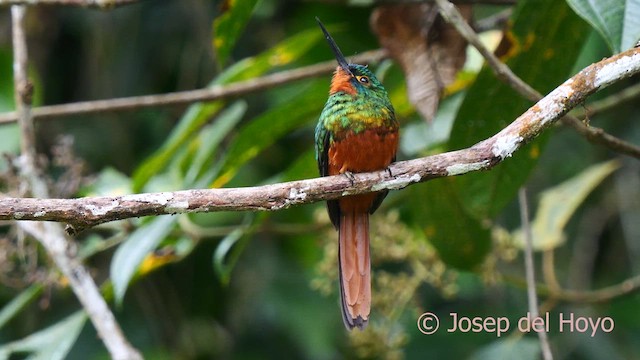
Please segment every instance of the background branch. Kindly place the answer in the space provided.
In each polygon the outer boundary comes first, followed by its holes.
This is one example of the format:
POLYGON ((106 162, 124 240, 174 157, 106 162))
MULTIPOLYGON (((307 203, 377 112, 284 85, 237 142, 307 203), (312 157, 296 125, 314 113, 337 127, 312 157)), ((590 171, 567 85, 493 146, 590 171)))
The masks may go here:
MULTIPOLYGON (((628 295, 640 290, 640 275, 629 278, 617 284, 594 290, 579 290, 560 288, 538 283, 535 289, 539 295, 545 297, 551 302, 560 301, 582 304, 604 303, 623 296, 628 295)), ((504 278, 509 282, 519 287, 526 288, 527 284, 525 280, 511 276, 505 274, 504 278)))
MULTIPOLYGON (((295 69, 280 72, 244 81, 222 86, 213 86, 208 88, 163 94, 139 96, 101 100, 80 102, 61 105, 44 106, 32 109, 32 117, 37 119, 105 112, 123 111, 154 107, 188 104, 199 101, 210 101, 233 97, 272 88, 295 81, 331 73, 335 68, 335 61, 331 60, 317 64, 295 69)), ((352 62, 363 63, 375 62, 387 57, 386 51, 379 49, 360 53, 349 58, 352 62)), ((0 115, 0 124, 15 122, 18 118, 18 112, 7 112, 0 115)))
POLYGON ((193 212, 261 210, 277 210, 295 205, 385 189, 401 189, 411 184, 439 177, 461 175, 469 172, 489 169, 505 159, 574 107, 584 101, 590 94, 615 82, 640 72, 640 48, 635 48, 590 65, 558 87, 497 134, 469 148, 392 164, 388 170, 354 175, 353 181, 343 176, 336 176, 297 181, 256 187, 217 189, 187 190, 172 192, 138 194, 115 197, 100 197, 73 199, 46 199, 8 198, 0 199, 0 220, 43 220, 69 223, 78 230, 105 222, 141 216, 193 212))
POLYGON ((549 298, 578 303, 603 303, 622 296, 627 295, 640 289, 640 276, 634 276, 618 284, 596 290, 588 291, 561 289, 555 290, 549 289, 548 294, 549 298))
MULTIPOLYGON (((520 210, 521 221, 525 242, 524 260, 527 286, 527 293, 530 320, 539 317, 538 301, 535 283, 535 269, 533 257, 533 244, 531 228, 529 219, 528 202, 525 187, 519 189, 518 195, 520 210)), ((541 350, 543 355, 543 359, 548 360, 552 360, 553 358, 546 332, 544 331, 537 332, 540 343, 541 350)))
MULTIPOLYGON (((621 96, 637 76, 611 87, 618 91, 603 108, 590 97, 587 106, 578 102, 612 81, 637 73, 636 53, 590 69, 601 74, 576 77, 536 104, 477 68, 448 89, 453 95, 462 86, 469 92, 447 100, 442 115, 450 115, 435 124, 422 124, 414 116, 403 79, 408 77, 388 60, 376 64, 399 115, 407 117, 402 159, 435 154, 434 147, 449 144, 447 150, 460 150, 392 165, 387 171, 358 175, 355 183, 342 176, 274 184, 276 182, 314 176, 309 152, 300 153, 291 148, 308 149, 309 116, 317 116, 327 93, 323 85, 336 62, 323 62, 327 49, 314 49, 317 36, 303 21, 286 18, 289 12, 308 13, 311 10, 335 25, 336 33, 348 48, 371 40, 371 33, 355 31, 369 26, 372 17, 339 15, 329 1, 346 11, 367 12, 344 0, 320 0, 322 4, 296 3, 255 19, 255 1, 144 2, 135 0, 0 0, 0 9, 19 3, 28 10, 29 69, 37 72, 41 82, 32 77, 15 83, 23 89, 17 102, 29 105, 13 113, 0 113, 9 123, 20 118, 30 121, 5 127, 3 147, 23 155, 6 155, 7 168, 1 173, 0 214, 6 233, 0 238, 0 275, 5 293, 13 294, 11 323, 3 322, 7 339, 17 339, 0 347, 12 351, 12 356, 26 356, 17 346, 46 333, 52 321, 79 307, 81 322, 67 323, 66 318, 50 328, 69 329, 51 342, 70 356, 108 353, 109 358, 137 358, 118 325, 129 336, 140 333, 153 335, 127 339, 146 352, 175 354, 175 356, 232 357, 236 354, 287 358, 291 353, 275 347, 266 350, 253 345, 281 341, 301 357, 362 356, 399 357, 422 340, 405 336, 412 326, 405 319, 425 309, 438 314, 455 305, 470 314, 498 311, 486 287, 459 281, 460 268, 476 269, 471 276, 499 290, 515 281, 522 291, 506 294, 506 300, 521 298, 525 291, 524 265, 520 265, 520 279, 504 272, 518 258, 509 233, 484 221, 499 216, 505 224, 518 223, 518 216, 507 205, 530 172, 553 175, 529 179, 537 188, 583 172, 603 153, 616 156, 608 142, 605 148, 577 139, 594 157, 575 153, 576 133, 561 131, 546 146, 538 140, 522 146, 550 126, 557 131, 557 122, 568 109, 588 128, 589 116, 627 98, 621 96), (331 301, 317 301, 319 295, 335 294, 336 231, 327 220, 324 203, 278 211, 291 206, 389 187, 392 190, 433 178, 491 169, 492 172, 444 179, 396 193, 372 222, 372 266, 392 262, 411 270, 391 273, 379 271, 372 283, 377 317, 368 331, 344 338, 334 336, 340 318, 290 317, 292 306, 307 314, 332 313, 331 301), (207 90, 206 85, 225 64, 231 64, 255 47, 260 53, 245 60, 262 60, 241 82, 211 82, 220 86, 207 90), (205 188, 216 175, 227 187, 273 184, 248 188, 174 191, 136 195, 143 191, 205 188), (267 308, 272 316, 261 320, 263 327, 282 329, 277 334, 251 331, 254 311, 267 308), (85 309, 86 300, 101 286, 105 314, 99 306, 85 309), (328 340, 321 350, 300 329, 313 328, 316 335, 328 340), (469 128, 448 131, 454 116, 470 119, 469 128), (126 308, 126 318, 110 312, 111 297, 126 308), (431 289, 422 302, 410 301, 419 285, 431 289), (100 341, 86 319, 105 324, 97 334, 114 334, 100 341), (29 80, 35 81, 37 105, 60 105, 32 108, 29 80), (432 306, 421 310, 421 305, 448 298, 446 306, 432 306), (291 297, 289 284, 309 284, 291 297), (108 344, 114 338, 125 344, 123 353, 108 344), (33 145, 19 144, 18 132, 27 141, 38 135, 33 145), (325 65, 325 69, 301 68, 299 63, 325 65), (468 305, 461 293, 482 300, 468 305), (97 225, 74 239, 69 234, 97 225), (492 168, 519 150, 514 160, 492 168), (275 211, 268 213, 228 213, 227 211, 275 211), (161 214, 225 211, 217 214, 161 214), (175 111, 191 110, 177 120, 175 111), (285 62, 292 66, 270 67, 266 65, 285 62), (40 119, 59 119, 54 122, 33 123, 40 119), (95 194, 108 196, 67 199, 95 194)), ((564 1, 544 0, 544 8, 533 3, 513 0, 449 0, 463 10, 471 3, 507 4, 490 10, 505 10, 473 24, 475 30, 510 28, 515 44, 506 63, 534 88, 547 92, 568 79, 572 62, 585 55, 597 62, 607 45, 589 40, 592 30, 564 1)), ((567 227, 567 242, 543 253, 526 270, 541 277, 531 299, 539 304, 539 314, 585 305, 581 315, 606 316, 593 302, 608 302, 607 309, 629 313, 624 306, 640 291, 640 277, 599 289, 589 285, 577 286, 571 277, 556 282, 555 270, 571 268, 567 262, 553 262, 579 236, 581 227, 567 227)), ((606 282, 610 275, 627 271, 628 264, 614 259, 632 252, 637 227, 627 221, 638 217, 636 204, 611 196, 610 185, 596 189, 566 217, 585 218, 585 210, 610 213, 600 250, 614 256, 597 259, 610 273, 582 274, 606 282), (629 247, 620 246, 620 233, 629 247)), ((477 342, 459 342, 464 334, 447 336, 429 346, 434 357, 478 357, 486 352, 477 342)), ((367 6, 429 8, 428 20, 439 13, 434 0, 375 0, 367 6)), ((572 341, 574 337, 552 338, 555 356, 581 354, 590 349, 572 341)), ((430 33, 429 47, 450 34, 459 40, 463 38, 440 19, 432 25, 450 31, 430 33)), ((614 108, 628 126, 632 102, 614 108)), ((608 131, 640 146, 632 131, 608 131)), ((428 68, 452 59, 429 55, 428 68)), ((632 332, 627 324, 616 324, 616 335, 632 332)), ((48 348, 33 349, 31 356, 48 356, 48 348)), ((627 174, 636 162, 626 161, 627 174)), ((594 116, 592 125, 605 126, 594 116)), ((616 46, 612 35, 604 39, 616 46)))
MULTIPOLYGON (((141 355, 128 343, 114 317, 101 295, 97 286, 86 269, 76 258, 76 249, 74 245, 66 236, 60 224, 39 222, 25 222, 19 221, 18 226, 30 234, 41 243, 60 270, 68 280, 72 289, 84 308, 113 359, 131 360, 142 359, 141 355)), ((22 5, 15 5, 11 7, 12 21, 12 32, 14 55, 14 86, 16 107, 18 115, 21 139, 21 154, 19 166, 23 180, 34 196, 46 198, 50 195, 46 182, 40 177, 36 159, 35 134, 30 103, 33 89, 27 77, 27 66, 28 62, 26 37, 24 31, 24 19, 26 11, 26 7, 22 5)))
POLYGON ((595 101, 589 104, 585 108, 574 110, 579 118, 590 117, 609 110, 626 102, 631 101, 640 97, 640 83, 638 83, 600 100, 595 101))
POLYGON ((70 6, 89 7, 105 9, 109 9, 138 2, 140 0, 0 0, 0 6, 21 5, 27 5, 31 6, 38 5, 57 5, 70 6))

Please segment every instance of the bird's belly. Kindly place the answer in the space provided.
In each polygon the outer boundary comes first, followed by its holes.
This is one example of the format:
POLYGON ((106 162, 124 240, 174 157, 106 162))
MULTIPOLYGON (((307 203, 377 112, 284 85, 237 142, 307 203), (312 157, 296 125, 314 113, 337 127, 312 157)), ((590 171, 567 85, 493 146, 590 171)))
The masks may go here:
MULTIPOLYGON (((381 129, 365 130, 359 134, 349 133, 330 144, 328 152, 328 169, 329 175, 341 174, 347 172, 353 172, 353 173, 374 171, 385 169, 393 160, 396 154, 398 143, 398 131, 381 131, 381 129)), ((370 208, 378 194, 374 193, 365 194, 345 197, 339 200, 340 207, 341 211, 369 212, 370 208)))
POLYGON ((328 169, 329 175, 334 175, 349 172, 366 172, 380 170, 386 168, 391 162, 395 156, 398 144, 398 131, 382 131, 378 129, 366 130, 357 134, 351 132, 331 143, 328 152, 328 169))

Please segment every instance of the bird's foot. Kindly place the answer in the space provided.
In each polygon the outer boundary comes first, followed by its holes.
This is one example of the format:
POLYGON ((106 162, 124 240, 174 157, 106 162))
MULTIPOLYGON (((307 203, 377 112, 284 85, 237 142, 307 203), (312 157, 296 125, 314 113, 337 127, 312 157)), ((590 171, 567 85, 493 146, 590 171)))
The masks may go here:
POLYGON ((353 186, 355 182, 355 177, 353 173, 349 171, 346 171, 342 174, 350 180, 351 186, 353 186))
POLYGON ((387 173, 388 173, 390 177, 393 177, 393 174, 390 167, 388 167, 385 169, 387 173))

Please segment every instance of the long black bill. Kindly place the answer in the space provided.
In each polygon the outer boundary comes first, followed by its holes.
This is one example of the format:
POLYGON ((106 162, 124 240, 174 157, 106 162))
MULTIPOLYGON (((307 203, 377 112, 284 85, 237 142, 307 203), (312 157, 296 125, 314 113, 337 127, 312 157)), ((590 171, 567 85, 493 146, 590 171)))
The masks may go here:
POLYGON ((348 63, 337 45, 334 40, 328 32, 318 17, 315 17, 317 22, 324 34, 326 39, 334 53, 338 63, 343 70, 349 74, 353 76, 348 63))

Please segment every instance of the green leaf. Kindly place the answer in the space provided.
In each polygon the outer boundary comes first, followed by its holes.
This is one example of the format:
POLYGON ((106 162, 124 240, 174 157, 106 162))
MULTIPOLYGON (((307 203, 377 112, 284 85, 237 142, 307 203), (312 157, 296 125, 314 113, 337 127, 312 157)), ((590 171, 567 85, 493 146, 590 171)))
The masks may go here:
POLYGON ((0 329, 2 327, 35 299, 39 296, 42 291, 43 287, 41 284, 34 284, 28 288, 23 291, 4 306, 0 312, 0 329))
POLYGON ((640 39, 640 2, 633 0, 566 0, 572 9, 600 33, 614 54, 630 48, 640 39))
POLYGON ((509 338, 502 340, 497 340, 481 348, 472 355, 470 359, 473 360, 508 360, 512 359, 527 360, 536 360, 540 358, 540 345, 538 339, 523 337, 513 339, 509 338))
POLYGON ((0 82, 0 112, 14 111, 15 106, 13 80, 13 65, 12 67, 13 58, 12 53, 4 48, 0 48, 0 78, 4 79, 6 80, 0 82))
MULTIPOLYGON (((165 170, 167 166, 183 148, 189 144, 208 121, 222 109, 224 102, 218 101, 210 103, 197 103, 190 106, 161 148, 136 169, 133 176, 133 192, 140 192, 152 177, 165 170)), ((321 33, 314 28, 295 35, 281 42, 272 48, 254 57, 245 59, 228 68, 213 81, 209 86, 221 85, 253 78, 261 75, 280 66, 286 66, 297 60, 309 51, 321 38, 321 33)))
POLYGON ((226 263, 225 259, 232 248, 244 235, 246 229, 238 227, 234 230, 222 240, 215 250, 213 257, 213 266, 222 284, 227 284, 230 278, 230 273, 234 265, 226 263))
MULTIPOLYGON (((4 79, 0 83, 0 112, 4 112, 13 111, 15 107, 13 92, 14 94, 13 83, 10 79, 13 79, 12 55, 11 52, 0 48, 0 79, 4 79)), ((0 153, 18 153, 20 144, 19 128, 16 122, 11 124, 3 124, 0 128, 0 153)), ((4 170, 6 167, 5 161, 0 164, 0 170, 4 170)))
POLYGON ((627 0, 625 3, 625 10, 623 24, 622 38, 620 47, 622 51, 634 47, 640 39, 640 2, 631 0, 627 0))
POLYGON ((315 150, 312 148, 306 151, 293 160, 289 166, 279 175, 275 182, 281 182, 290 181, 318 176, 318 170, 315 155, 315 150))
POLYGON ((413 223, 421 229, 427 237, 429 241, 437 250, 441 259, 449 265, 464 270, 471 270, 482 262, 491 248, 490 230, 482 225, 478 219, 469 214, 456 194, 454 183, 460 179, 453 177, 434 180, 424 185, 416 185, 404 190, 410 192, 409 199, 413 223), (439 206, 432 206, 436 202, 439 206), (426 197, 429 201, 423 201, 426 197))
MULTIPOLYGON (((410 199, 415 202, 415 213, 411 218, 416 226, 423 230, 446 263, 462 269, 470 269, 483 261, 491 246, 489 230, 483 226, 485 219, 496 217, 514 197, 535 165, 544 142, 544 138, 531 143, 488 172, 466 174, 462 176, 411 187, 425 188, 421 191, 411 189, 410 199)), ((521 1, 513 16, 513 27, 507 36, 512 42, 508 64, 522 79, 541 91, 548 91, 565 80, 581 48, 587 25, 569 9, 566 3, 553 0, 521 1)), ((456 117, 448 144, 448 149, 459 149, 468 147, 495 134, 515 119, 531 105, 508 86, 501 83, 489 69, 485 68, 478 75, 476 80, 467 91, 456 117)))
POLYGON ((223 106, 223 102, 216 102, 212 103, 198 103, 191 105, 179 121, 178 125, 173 129, 171 134, 160 149, 135 170, 133 177, 133 188, 134 192, 140 192, 142 189, 152 177, 164 170, 167 165, 182 146, 197 133, 208 120, 221 110, 223 106))
POLYGON ((196 180, 200 178, 205 170, 211 167, 213 163, 213 158, 216 153, 219 146, 227 135, 232 131, 245 114, 247 107, 246 101, 237 101, 219 115, 214 123, 202 129, 196 141, 199 146, 187 172, 184 182, 186 187, 191 187, 196 184, 196 180))
MULTIPOLYGON (((587 33, 587 25, 571 11, 565 2, 551 0, 523 1, 514 14, 514 25, 508 36, 512 43, 509 53, 510 58, 507 63, 513 71, 534 88, 543 93, 551 90, 566 79, 581 49, 587 33)), ((532 103, 524 99, 508 86, 497 80, 491 71, 485 67, 480 73, 474 84, 469 89, 456 118, 449 144, 449 149, 459 149, 468 147, 497 133, 524 112, 532 103)), ((514 198, 518 190, 528 177, 545 145, 548 132, 531 143, 523 147, 511 157, 488 172, 466 174, 455 183, 461 199, 469 213, 481 218, 494 217, 514 198)))
MULTIPOLYGON (((213 255, 213 266, 222 284, 227 285, 230 280, 230 276, 233 269, 238 260, 240 255, 249 241, 255 229, 256 223, 252 224, 256 216, 252 212, 245 216, 243 223, 220 241, 213 255)), ((258 220, 266 218, 264 214, 260 214, 258 220)))
POLYGON ((16 341, 0 346, 0 360, 10 359, 12 354, 19 353, 19 358, 23 358, 25 353, 29 353, 32 355, 27 359, 36 360, 50 360, 65 359, 71 348, 76 341, 86 321, 87 317, 84 311, 78 311, 59 322, 47 328, 30 335, 20 340, 16 341))
POLYGON ((244 59, 234 64, 227 69, 215 80, 214 84, 226 84, 251 79, 273 70, 277 68, 289 65, 298 60, 310 50, 313 49, 322 38, 322 34, 316 27, 303 31, 286 39, 269 49, 256 56, 244 59))
MULTIPOLYGON (((541 193, 539 205, 534 219, 531 224, 533 246, 534 250, 547 250, 555 248, 563 244, 565 240, 564 228, 577 209, 591 192, 608 176, 620 166, 618 161, 614 160, 591 166, 576 176, 541 193)), ((523 246, 523 229, 517 229, 514 234, 514 239, 518 245, 523 246)))
POLYGON ((132 233, 128 240, 118 247, 111 262, 110 273, 113 284, 115 300, 119 304, 121 304, 129 284, 145 257, 157 247, 166 237, 172 229, 179 216, 160 216, 154 218, 137 229, 132 233))
POLYGON ((463 94, 456 94, 442 101, 432 122, 428 123, 421 119, 404 127, 402 134, 400 147, 403 153, 411 156, 415 156, 426 150, 442 144, 448 141, 453 123, 463 99, 463 94))
POLYGON ((110 167, 106 167, 97 176, 95 181, 89 186, 86 192, 86 196, 112 196, 123 195, 132 193, 131 180, 127 176, 115 169, 110 167))
POLYGON ((216 51, 216 59, 219 65, 223 66, 227 60, 236 42, 250 18, 256 4, 258 0, 223 0, 220 5, 222 9, 222 14, 213 21, 213 44, 216 51))
MULTIPOLYGON (((0 80, 0 108, 0 112, 14 111, 15 107, 13 75, 13 54, 6 48, 0 48, 0 80)), ((0 127, 0 154, 9 153, 17 154, 20 150, 20 137, 18 123, 3 124, 0 127)), ((33 94, 32 104, 35 106, 42 104, 42 94, 39 77, 35 67, 28 67, 28 76, 35 90, 33 94)), ((0 163, 0 171, 4 171, 7 167, 6 160, 0 163)))
POLYGON ((288 101, 266 112, 254 119, 240 130, 238 134, 234 139, 221 168, 220 174, 211 187, 221 187, 233 178, 242 165, 256 156, 266 148, 295 129, 308 123, 310 119, 319 115, 326 100, 326 90, 327 84, 325 80, 319 81, 315 80, 288 101))

